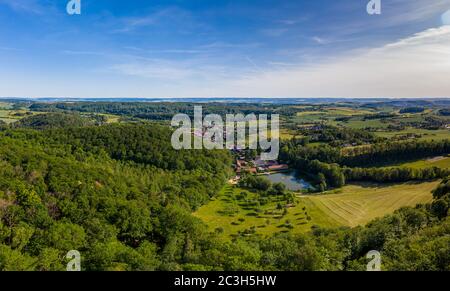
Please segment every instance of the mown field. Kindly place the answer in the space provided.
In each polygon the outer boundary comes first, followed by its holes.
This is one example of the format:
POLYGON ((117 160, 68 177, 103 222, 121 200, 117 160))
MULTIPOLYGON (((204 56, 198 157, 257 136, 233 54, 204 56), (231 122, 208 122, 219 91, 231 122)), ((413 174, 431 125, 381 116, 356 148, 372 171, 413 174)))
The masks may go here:
POLYGON ((38 113, 31 112, 28 110, 24 108, 18 108, 14 109, 13 103, 4 102, 0 102, 0 121, 2 121, 9 124, 17 121, 28 116, 34 115, 38 113))
POLYGON ((12 123, 17 121, 23 118, 31 115, 35 115, 37 113, 32 113, 28 111, 24 110, 12 110, 6 109, 8 110, 0 109, 0 120, 6 123, 12 123))
POLYGON ((420 203, 429 203, 432 199, 431 191, 438 185, 439 181, 416 184, 417 183, 409 183, 394 185, 369 184, 349 185, 339 190, 318 195, 299 196, 296 200, 296 205, 292 207, 279 209, 278 204, 283 201, 272 200, 265 205, 250 206, 251 202, 257 198, 257 194, 229 185, 224 188, 219 195, 206 205, 200 208, 194 215, 207 223, 211 231, 221 233, 222 237, 229 238, 239 233, 246 235, 259 234, 264 236, 279 232, 303 233, 309 231, 315 225, 323 227, 354 226, 363 225, 377 217, 381 217, 405 206, 414 206, 420 203), (242 191, 248 196, 245 200, 240 198, 242 191))
POLYGON ((384 131, 376 132, 375 133, 375 134, 381 137, 389 138, 390 139, 403 136, 412 135, 420 135, 420 139, 419 137, 418 140, 442 140, 450 138, 450 129, 431 130, 414 128, 410 128, 405 130, 399 131, 390 131, 382 132, 384 131))
POLYGON ((420 183, 408 183, 396 185, 362 184, 345 186, 336 193, 313 196, 303 198, 303 202, 312 207, 316 207, 332 220, 339 224, 352 227, 360 225, 364 225, 375 218, 384 216, 402 207, 409 206, 414 206, 418 204, 431 202, 432 198, 431 191, 437 187, 439 181, 434 182, 420 183))
MULTIPOLYGON (((5 102, 0 102, 0 120, 8 124, 16 122, 26 117, 40 114, 44 114, 47 112, 37 112, 31 111, 27 108, 23 107, 18 109, 13 109, 14 104, 5 102)), ((97 114, 105 117, 107 123, 116 123, 120 122, 120 116, 111 114, 97 114)), ((89 115, 88 113, 83 115, 89 115)))
POLYGON ((401 166, 412 168, 420 169, 423 168, 435 167, 442 168, 450 168, 450 157, 447 157, 442 156, 438 157, 427 159, 406 163, 401 164, 401 166))

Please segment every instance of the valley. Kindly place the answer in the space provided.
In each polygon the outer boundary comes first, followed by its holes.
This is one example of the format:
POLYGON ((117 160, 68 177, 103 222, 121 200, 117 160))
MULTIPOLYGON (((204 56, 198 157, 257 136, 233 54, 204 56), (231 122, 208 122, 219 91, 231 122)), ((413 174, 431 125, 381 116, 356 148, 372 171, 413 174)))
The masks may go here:
MULTIPOLYGON (((313 100, 309 102, 284 99, 234 103, 194 100, 194 104, 203 106, 204 114, 280 114, 279 156, 276 160, 262 161, 263 148, 245 149, 174 149, 170 142, 175 128, 170 126, 171 118, 179 112, 194 117, 193 103, 183 102, 96 101, 26 100, 7 100, 0 102, 0 270, 62 270, 65 263, 60 259, 70 250, 77 249, 85 259, 84 268, 90 270, 357 270, 364 269, 367 250, 383 250, 386 270, 402 270, 405 262, 420 270, 423 260, 411 258, 411 249, 425 252, 424 248, 448 248, 450 149, 450 117, 445 113, 450 104, 447 100, 418 101, 412 100, 313 100), (392 243, 398 248, 395 255, 389 254, 392 243)), ((424 257, 429 264, 441 269, 443 257, 424 257)))

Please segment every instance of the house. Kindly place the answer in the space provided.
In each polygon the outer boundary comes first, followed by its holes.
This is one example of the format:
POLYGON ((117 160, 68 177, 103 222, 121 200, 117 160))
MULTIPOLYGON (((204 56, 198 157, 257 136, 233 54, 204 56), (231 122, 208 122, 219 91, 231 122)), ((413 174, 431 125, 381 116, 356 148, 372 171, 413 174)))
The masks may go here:
POLYGON ((267 161, 266 164, 267 166, 271 166, 278 165, 278 162, 274 160, 269 160, 271 161, 267 161))
POLYGON ((244 160, 237 160, 236 164, 238 168, 239 167, 243 167, 247 165, 247 162, 244 160))
POLYGON ((259 158, 255 160, 253 161, 255 162, 253 162, 256 167, 264 167, 266 165, 266 161, 264 161, 259 158))
POLYGON ((288 170, 289 168, 289 166, 285 164, 279 164, 281 165, 276 165, 270 166, 267 168, 271 171, 275 171, 288 170))

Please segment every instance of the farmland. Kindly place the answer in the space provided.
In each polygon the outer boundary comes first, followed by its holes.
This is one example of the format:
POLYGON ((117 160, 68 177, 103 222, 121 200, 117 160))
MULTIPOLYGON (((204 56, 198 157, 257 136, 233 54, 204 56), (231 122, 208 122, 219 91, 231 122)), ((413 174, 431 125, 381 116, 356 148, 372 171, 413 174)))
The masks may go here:
POLYGON ((352 227, 365 224, 375 218, 380 217, 393 212, 401 207, 412 206, 418 204, 431 202, 432 198, 431 191, 437 186, 439 182, 429 182, 425 183, 408 183, 397 185, 362 184, 345 186, 335 194, 327 194, 305 197, 306 204, 317 208, 333 220, 342 225, 348 226, 352 227))
POLYGON ((401 164, 401 166, 406 167, 414 168, 417 169, 431 167, 448 168, 446 169, 450 168, 450 157, 438 156, 440 157, 436 157, 417 161, 406 163, 401 164))
POLYGON ((225 238, 230 238, 240 233, 245 235, 257 234, 264 235, 268 235, 279 232, 284 232, 303 233, 309 231, 314 224, 330 227, 340 225, 334 220, 329 218, 319 209, 308 201, 303 202, 303 199, 298 198, 295 205, 288 208, 278 207, 278 202, 282 203, 282 199, 272 198, 267 204, 258 206, 251 205, 253 201, 258 200, 258 194, 236 187, 226 186, 217 197, 194 213, 194 215, 206 222, 212 231, 218 231, 225 238), (246 197, 241 199, 241 192, 246 193, 246 197))
POLYGON ((429 203, 432 199, 431 191, 437 186, 439 181, 420 183, 407 183, 396 185, 374 184, 366 184, 348 185, 341 189, 323 193, 319 195, 302 195, 297 197, 295 205, 285 209, 277 209, 277 205, 280 201, 274 198, 268 203, 259 207, 249 206, 248 201, 256 200, 257 194, 238 188, 226 186, 217 197, 197 211, 194 215, 206 222, 211 230, 219 230, 223 238, 230 238, 240 233, 248 235, 254 234, 267 235, 280 232, 302 233, 310 231, 312 226, 329 227, 347 226, 352 227, 365 224, 375 218, 384 216, 402 207, 411 206, 421 203, 429 203), (240 192, 246 192, 246 199, 240 199, 240 192))
MULTIPOLYGON (((382 251, 386 269, 403 270, 404 266, 394 266, 392 262, 406 263, 422 269, 422 261, 388 254, 393 244, 405 250, 413 249, 428 254, 428 240, 445 253, 449 209, 447 189, 450 159, 449 125, 443 105, 436 105, 417 113, 402 102, 400 106, 356 102, 283 105, 203 103, 205 114, 280 114, 279 159, 260 163, 261 150, 240 149, 209 151, 175 151, 170 144, 172 116, 180 112, 192 114, 193 103, 109 102, 50 102, 5 100, 0 106, 0 117, 5 121, 0 125, 2 174, 0 194, 0 233, 5 230, 0 244, 0 269, 11 270, 64 270, 60 262, 67 250, 78 249, 86 255, 86 270, 359 270, 365 268, 367 248, 382 251), (281 165, 293 171, 273 173, 269 165, 281 165), (293 189, 290 183, 300 183, 302 187, 293 189), (267 179, 266 175, 277 175, 277 179, 267 179), (412 247, 405 239, 414 240, 412 247), (433 238, 432 233, 444 233, 433 238)), ((432 267, 440 270, 445 259, 437 258, 432 267)), ((424 262, 428 264, 438 252, 433 252, 424 262)))

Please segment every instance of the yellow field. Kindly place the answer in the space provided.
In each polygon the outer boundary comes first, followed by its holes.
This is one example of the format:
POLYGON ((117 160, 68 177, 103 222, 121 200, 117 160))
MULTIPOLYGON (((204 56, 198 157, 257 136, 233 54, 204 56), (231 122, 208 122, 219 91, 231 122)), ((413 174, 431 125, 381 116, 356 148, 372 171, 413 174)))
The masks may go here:
POLYGON ((413 128, 409 128, 407 129, 402 131, 384 132, 376 132, 375 134, 378 136, 387 138, 391 139, 396 137, 403 136, 409 134, 419 134, 423 136, 418 140, 438 140, 449 139, 450 137, 450 130, 448 129, 433 130, 421 129, 413 128))
MULTIPOLYGON (((0 107, 0 120, 1 120, 9 124, 17 121, 21 119, 30 115, 33 115, 40 114, 42 113, 29 112, 31 111, 23 110, 17 110, 1 109, 0 107)), ((0 106, 4 106, 5 105, 0 105, 0 106)))
POLYGON ((431 191, 436 188, 439 182, 437 181, 417 184, 415 183, 409 183, 389 186, 363 185, 350 185, 345 187, 337 194, 319 195, 315 196, 303 197, 304 203, 314 206, 337 223, 343 225, 353 227, 359 225, 363 225, 377 217, 381 217, 405 206, 414 206, 421 203, 429 203, 432 199, 431 191))
POLYGON ((405 167, 416 168, 426 168, 431 167, 446 168, 450 168, 450 157, 439 156, 441 157, 437 157, 419 161, 401 164, 401 166, 405 167))

